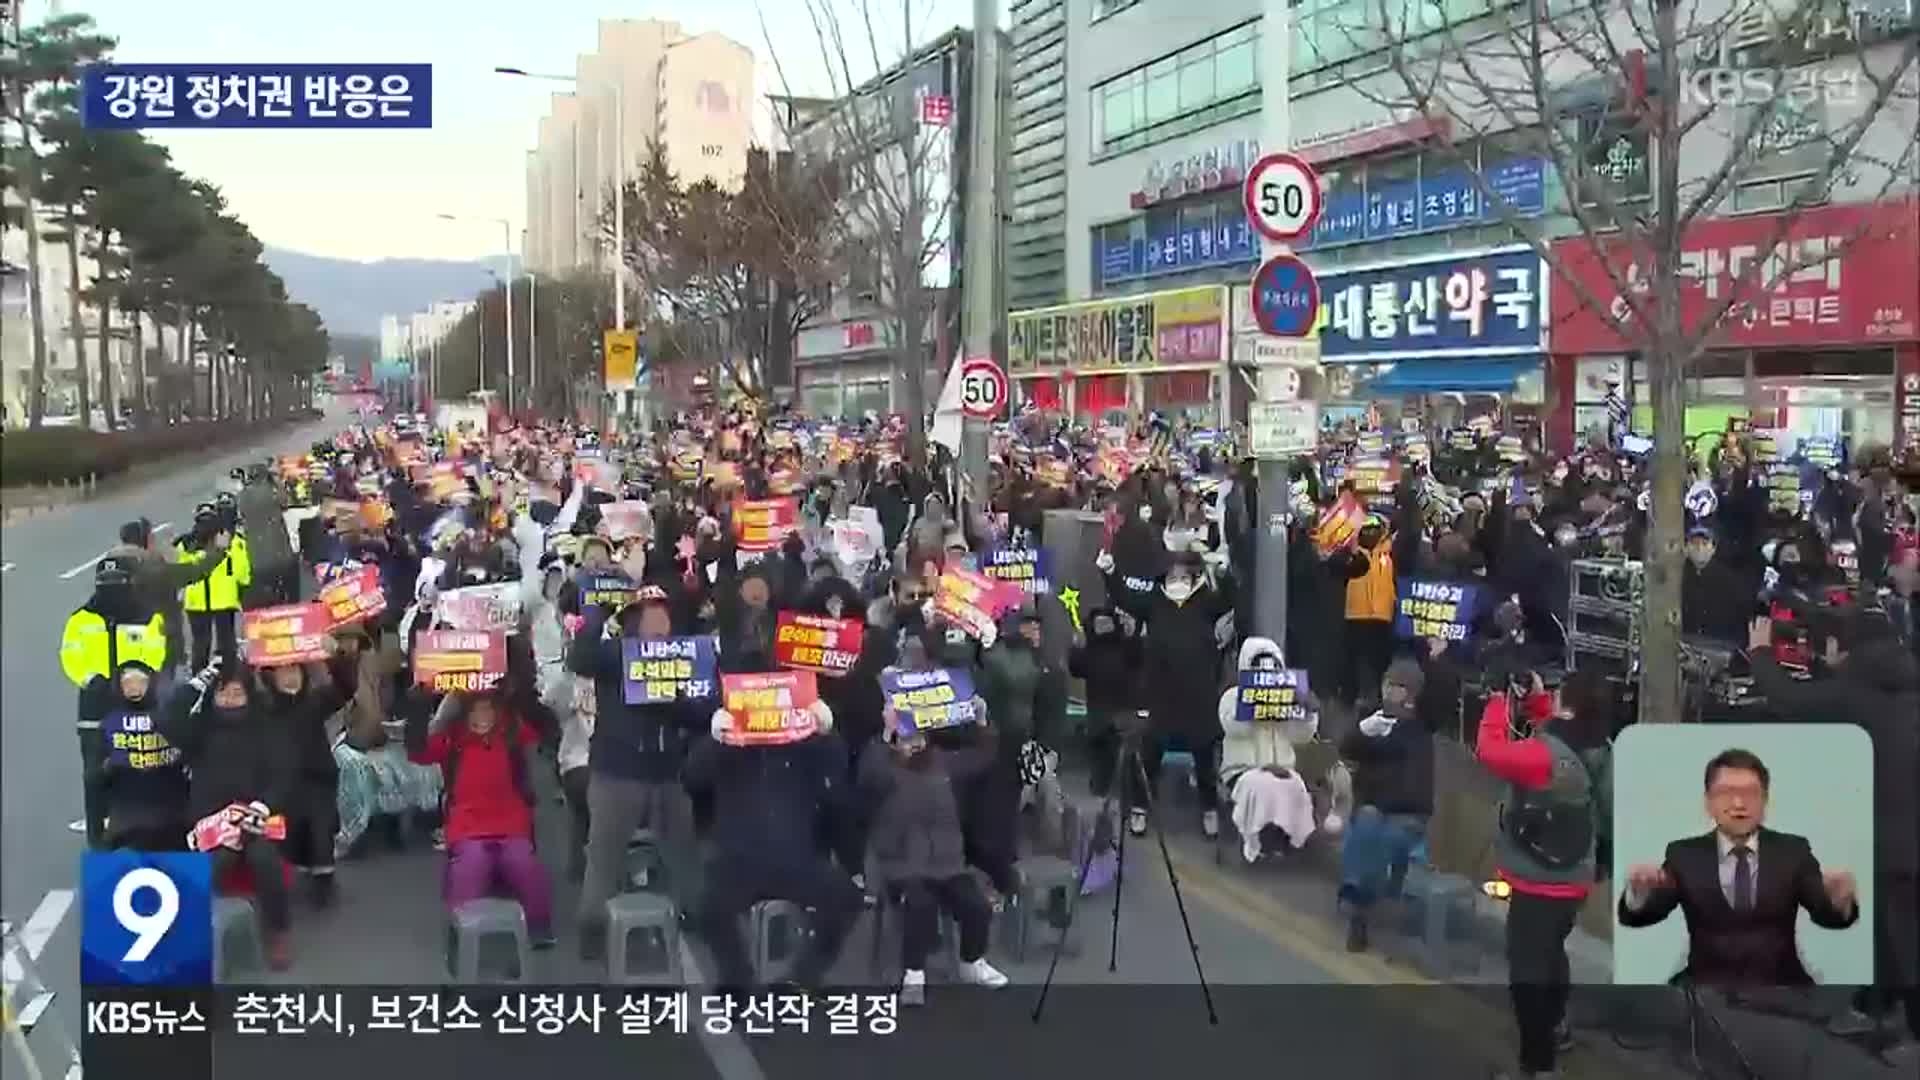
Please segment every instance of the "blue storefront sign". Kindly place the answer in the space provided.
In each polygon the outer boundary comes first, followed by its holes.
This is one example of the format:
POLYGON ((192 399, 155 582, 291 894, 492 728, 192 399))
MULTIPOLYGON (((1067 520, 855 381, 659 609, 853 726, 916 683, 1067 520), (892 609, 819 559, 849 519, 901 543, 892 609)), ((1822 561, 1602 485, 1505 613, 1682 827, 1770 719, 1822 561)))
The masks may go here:
POLYGON ((1516 247, 1469 254, 1454 254, 1410 260, 1404 263, 1325 274, 1321 277, 1320 338, 1324 362, 1358 362, 1430 355, 1481 357, 1535 354, 1545 351, 1545 296, 1543 264, 1532 248, 1516 247))
MULTIPOLYGON (((1296 250, 1309 250, 1471 226, 1499 220, 1499 210, 1477 187, 1470 173, 1466 169, 1429 174, 1418 180, 1375 185, 1368 191, 1330 192, 1312 236, 1294 245, 1296 250)), ((1251 264, 1259 259, 1260 243, 1236 205, 1217 208, 1213 226, 1193 225, 1155 230, 1149 217, 1147 236, 1123 240, 1098 233, 1099 279, 1105 284, 1217 266, 1251 264)), ((1483 176, 1487 187, 1501 197, 1512 214, 1536 217, 1545 210, 1547 165, 1543 158, 1523 158, 1497 165, 1483 176)))
MULTIPOLYGON (((1307 249, 1379 240, 1481 224, 1501 219, 1498 204, 1487 198, 1466 168, 1432 173, 1415 180, 1370 184, 1368 190, 1331 192, 1307 249)), ((1538 158, 1523 158, 1497 165, 1484 175, 1486 187, 1499 196, 1510 212, 1523 216, 1539 215, 1545 208, 1546 162, 1538 158)))

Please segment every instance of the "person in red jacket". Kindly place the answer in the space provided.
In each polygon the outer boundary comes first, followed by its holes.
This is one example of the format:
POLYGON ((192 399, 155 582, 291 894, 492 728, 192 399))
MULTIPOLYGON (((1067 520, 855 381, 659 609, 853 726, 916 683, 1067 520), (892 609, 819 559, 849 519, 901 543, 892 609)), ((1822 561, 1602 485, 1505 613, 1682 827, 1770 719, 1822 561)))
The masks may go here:
POLYGON ((423 743, 409 755, 418 764, 439 764, 443 771, 447 854, 443 896, 449 910, 492 894, 498 881, 523 905, 533 948, 553 946, 551 881, 533 848, 534 797, 527 756, 538 741, 537 733, 506 711, 503 700, 495 694, 464 695, 449 694, 435 713, 423 743))
POLYGON ((1596 879, 1596 847, 1609 804, 1606 738, 1611 729, 1611 698, 1605 678, 1596 671, 1575 671, 1553 695, 1546 692, 1537 673, 1526 675, 1527 694, 1494 693, 1487 703, 1477 732, 1476 751, 1481 764, 1509 785, 1500 807, 1495 844, 1497 874, 1509 892, 1506 943, 1510 994, 1520 1038, 1519 1069, 1511 1078, 1552 1077, 1557 1053, 1572 1045, 1565 1018, 1571 976, 1564 944, 1596 879), (1511 702, 1518 697, 1524 720, 1515 725, 1511 702))

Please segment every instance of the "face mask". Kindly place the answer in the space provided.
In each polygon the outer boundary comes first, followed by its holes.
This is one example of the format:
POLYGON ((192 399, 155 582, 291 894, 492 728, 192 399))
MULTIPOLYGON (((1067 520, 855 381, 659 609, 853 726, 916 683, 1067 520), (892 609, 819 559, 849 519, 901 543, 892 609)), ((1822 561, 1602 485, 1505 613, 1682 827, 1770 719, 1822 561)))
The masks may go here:
POLYGON ((1555 532, 1555 541, 1558 546, 1565 547, 1571 547, 1578 541, 1577 531, 1570 529, 1562 529, 1555 532))
POLYGON ((1190 598, 1194 590, 1192 582, 1182 579, 1167 581, 1163 587, 1163 591, 1168 598, 1177 604, 1183 603, 1190 598))
POLYGON ((1703 568, 1711 562, 1714 552, 1712 548, 1698 547, 1692 547, 1687 550, 1687 555, 1692 564, 1699 568, 1703 568))

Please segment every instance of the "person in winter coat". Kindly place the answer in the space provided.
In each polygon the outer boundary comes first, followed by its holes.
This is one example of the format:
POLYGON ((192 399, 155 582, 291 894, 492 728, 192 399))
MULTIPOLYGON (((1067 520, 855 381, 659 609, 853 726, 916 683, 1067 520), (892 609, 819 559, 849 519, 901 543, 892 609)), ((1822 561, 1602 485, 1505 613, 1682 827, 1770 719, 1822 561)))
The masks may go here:
POLYGON ((969 787, 966 800, 966 835, 969 860, 986 873, 1001 896, 1017 891, 1018 823, 1023 787, 1033 786, 1043 802, 1042 821, 1055 820, 1061 797, 1054 763, 1065 709, 1065 672, 1049 662, 1041 646, 1042 626, 1038 615, 1029 610, 1010 620, 1009 632, 1002 633, 982 652, 975 684, 998 731, 997 752, 993 765, 969 787))
MULTIPOLYGON (((1222 732, 1220 780, 1234 805, 1233 819, 1242 841, 1242 857, 1250 864, 1275 846, 1268 844, 1269 829, 1278 832, 1279 850, 1299 849, 1315 830, 1312 795, 1296 767, 1296 746, 1311 741, 1318 731, 1318 702, 1309 691, 1300 698, 1306 717, 1280 721, 1239 719, 1240 687, 1229 685, 1218 698, 1217 715, 1222 732)), ((1286 666, 1283 652, 1271 638, 1249 637, 1240 645, 1238 671, 1281 670, 1286 666)))
POLYGON ((1349 910, 1347 946, 1351 952, 1368 948, 1370 910, 1379 899, 1398 895, 1413 852, 1424 839, 1434 806, 1433 725, 1440 719, 1420 706, 1427 701, 1427 672, 1411 657, 1393 661, 1382 681, 1380 708, 1365 718, 1340 742, 1341 758, 1352 766, 1354 814, 1345 826, 1339 899, 1349 910))
POLYGON ((1509 692, 1493 694, 1482 713, 1474 750, 1482 765, 1509 785, 1500 810, 1494 844, 1497 874, 1511 891, 1505 930, 1511 999, 1519 1034, 1519 1068, 1507 1080, 1552 1076, 1559 1047, 1568 1040, 1565 1018, 1571 976, 1564 944, 1595 881, 1600 827, 1610 819, 1609 757, 1605 743, 1610 723, 1609 693, 1604 676, 1596 670, 1576 671, 1550 696, 1534 674, 1531 691, 1520 701, 1525 723, 1516 731, 1509 692))
POLYGON ((159 706, 154 670, 139 660, 123 662, 113 681, 97 688, 108 699, 101 703, 101 728, 103 757, 99 764, 100 789, 110 827, 105 837, 105 846, 153 852, 183 850, 191 823, 188 817, 189 780, 182 752, 161 734, 155 717, 159 706))
POLYGON ((528 754, 538 743, 538 735, 514 716, 499 696, 449 694, 436 711, 430 727, 415 743, 410 755, 418 764, 439 766, 445 776, 447 861, 444 879, 444 901, 449 911, 490 895, 497 881, 507 887, 526 913, 532 948, 545 949, 554 946, 552 886, 547 872, 534 851, 533 838, 535 798, 528 754))
POLYGON ((264 467, 256 467, 236 499, 238 520, 246 540, 252 564, 253 582, 249 607, 295 602, 298 598, 298 562, 286 527, 285 504, 264 467))
POLYGON ((1682 573, 1682 633, 1705 636, 1730 645, 1739 643, 1754 606, 1754 591, 1725 560, 1718 558, 1713 530, 1703 526, 1695 526, 1688 531, 1686 542, 1687 564, 1682 573))
POLYGON ((811 708, 818 732, 798 742, 769 746, 731 746, 732 716, 723 709, 712 712, 709 738, 698 740, 686 758, 682 778, 690 792, 711 792, 715 815, 698 922, 718 965, 717 984, 723 993, 738 992, 751 984, 751 967, 741 935, 740 917, 761 899, 785 899, 813 911, 812 932, 794 971, 794 980, 802 989, 818 987, 864 906, 861 890, 817 849, 821 820, 843 814, 848 792, 844 746, 832 732, 832 711, 818 700, 811 708))
POLYGON ((1867 730, 1873 743, 1874 853, 1876 984, 1856 995, 1853 1013, 1834 1021, 1837 1033, 1857 1035, 1877 1034, 1889 1041, 1901 1040, 1890 1028, 1895 1006, 1904 1001, 1908 1040, 1920 1040, 1920 957, 1915 951, 1920 913, 1920 741, 1920 665, 1886 614, 1872 609, 1851 613, 1829 628, 1820 643, 1830 677, 1801 680, 1788 675, 1773 657, 1771 619, 1756 619, 1750 624, 1749 645, 1755 683, 1779 721, 1851 724, 1867 730))
MULTIPOLYGON (((257 699, 252 673, 235 661, 221 661, 202 670, 174 692, 159 717, 160 734, 181 752, 190 774, 187 816, 194 823, 236 804, 264 808, 268 814, 282 813, 289 802, 297 773, 292 740, 266 717, 257 699)), ((247 868, 259 905, 269 966, 278 971, 290 966, 290 905, 279 844, 262 835, 243 834, 238 850, 223 846, 211 852, 216 883, 228 877, 240 864, 247 868)))
POLYGON ((231 542, 230 534, 217 531, 209 541, 209 558, 175 563, 153 548, 154 532, 150 520, 143 518, 123 524, 119 533, 120 543, 107 551, 108 558, 123 559, 131 569, 133 592, 137 609, 143 618, 158 613, 163 617, 168 656, 172 665, 184 665, 189 657, 186 619, 181 607, 181 595, 190 586, 203 581, 223 565, 224 552, 231 542))
POLYGON ((1091 609, 1086 617, 1087 635, 1073 646, 1069 656, 1069 674, 1084 681, 1087 713, 1087 748, 1092 793, 1103 800, 1110 789, 1123 735, 1137 727, 1136 713, 1140 704, 1140 676, 1143 652, 1137 621, 1110 605, 1091 609))
POLYGON ((859 791, 875 808, 869 837, 878 887, 903 909, 901 1001, 908 1005, 925 1004, 925 962, 938 936, 938 914, 944 908, 959 926, 960 978, 965 982, 998 989, 1009 981, 985 959, 992 912, 974 876, 967 871, 958 795, 960 785, 991 768, 995 753, 995 732, 984 724, 988 712, 982 708, 976 745, 961 750, 933 748, 923 733, 902 733, 898 718, 889 707, 882 741, 867 744, 858 768, 859 791))
POLYGON ((767 570, 757 562, 738 574, 715 603, 721 650, 720 667, 727 673, 770 671, 774 669, 773 649, 777 618, 773 602, 774 586, 767 570))
POLYGON ((1162 755, 1175 741, 1192 754, 1202 813, 1202 829, 1210 838, 1218 833, 1216 752, 1222 735, 1216 716, 1205 711, 1204 702, 1216 699, 1221 661, 1215 623, 1232 609, 1232 600, 1205 583, 1204 564, 1191 553, 1176 560, 1163 579, 1146 621, 1144 688, 1150 715, 1150 735, 1141 748, 1141 763, 1146 774, 1145 788, 1135 776, 1127 826, 1136 835, 1145 835, 1152 792, 1157 786, 1162 755))
POLYGON ((1346 582, 1345 630, 1348 664, 1340 690, 1342 699, 1352 704, 1378 683, 1392 657, 1394 646, 1393 628, 1397 590, 1396 567, 1413 568, 1417 551, 1417 523, 1413 537, 1389 537, 1387 522, 1377 514, 1369 516, 1359 531, 1355 548, 1331 559, 1336 577, 1346 582))
MULTIPOLYGON (((352 848, 377 816, 390 824, 389 842, 397 848, 405 846, 408 816, 418 818, 423 829, 439 809, 441 790, 439 770, 409 762, 398 744, 390 746, 387 725, 414 707, 403 697, 396 701, 394 676, 403 666, 396 646, 382 646, 380 637, 360 623, 333 631, 339 647, 327 665, 333 684, 346 700, 328 725, 334 736, 332 751, 339 775, 336 799, 340 817, 335 852, 343 853, 352 848)), ((418 619, 412 629, 421 632, 418 619)))
POLYGON ((692 852, 690 817, 678 779, 684 745, 710 711, 710 699, 685 699, 635 706, 626 703, 624 641, 657 640, 673 636, 670 606, 661 590, 642 588, 635 600, 610 617, 591 612, 568 648, 567 668, 594 686, 594 718, 588 758, 587 799, 589 821, 583 882, 578 912, 582 951, 592 957, 604 940, 605 904, 620 888, 628 844, 639 828, 654 831, 673 889, 684 890, 690 878, 685 869, 692 852))
POLYGON ((293 747, 292 758, 295 768, 284 807, 276 807, 287 817, 287 834, 284 848, 293 866, 308 878, 311 897, 316 907, 329 907, 334 899, 336 849, 338 768, 332 752, 327 727, 329 721, 346 703, 345 694, 335 686, 324 666, 280 665, 261 672, 263 688, 262 708, 267 723, 276 726, 293 747))

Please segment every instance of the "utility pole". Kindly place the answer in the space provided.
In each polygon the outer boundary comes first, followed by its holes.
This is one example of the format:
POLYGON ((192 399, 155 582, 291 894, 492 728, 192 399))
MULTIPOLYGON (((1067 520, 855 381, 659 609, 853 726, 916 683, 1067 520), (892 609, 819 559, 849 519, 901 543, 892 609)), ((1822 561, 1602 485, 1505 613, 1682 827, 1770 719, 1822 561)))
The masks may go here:
MULTIPOLYGON (((1262 458, 1258 464, 1259 505, 1257 515, 1250 504, 1244 525, 1255 532, 1255 592, 1253 632, 1277 642, 1285 649, 1287 634, 1289 554, 1288 547, 1290 488, 1287 458, 1262 458)), ((1260 36, 1262 87, 1262 152, 1284 151, 1291 148, 1290 96, 1291 0, 1266 0, 1260 36)), ((1288 373, 1257 368, 1262 400, 1273 400, 1267 383, 1288 373)), ((1262 261, 1287 251, 1287 245, 1262 238, 1262 261)))
MULTIPOLYGON (((991 357, 1005 370, 1002 247, 999 192, 1003 165, 1000 136, 1003 96, 1001 50, 997 0, 974 0, 972 63, 971 139, 969 148, 963 259, 963 342, 967 358, 991 357)), ((985 514, 988 504, 989 480, 988 445, 991 422, 969 417, 963 421, 960 462, 967 492, 977 510, 985 514)))

